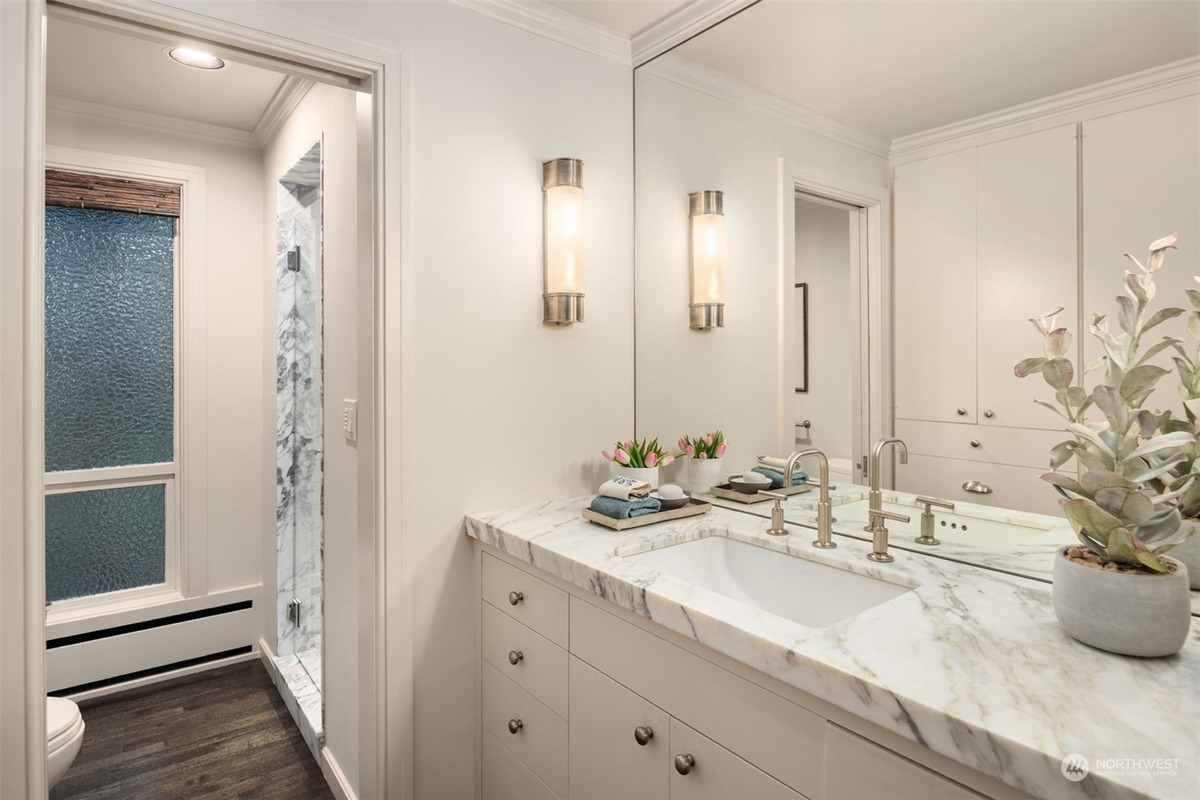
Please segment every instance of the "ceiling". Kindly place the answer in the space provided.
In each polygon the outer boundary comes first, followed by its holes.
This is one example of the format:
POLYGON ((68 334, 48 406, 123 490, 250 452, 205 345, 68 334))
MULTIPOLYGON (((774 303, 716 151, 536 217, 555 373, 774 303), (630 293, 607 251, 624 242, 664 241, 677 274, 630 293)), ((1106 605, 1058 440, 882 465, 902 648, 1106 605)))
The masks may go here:
POLYGON ((1072 0, 954 2, 950 0, 835 1, 825 0, 764 0, 671 51, 781 98, 886 140, 890 140, 1200 54, 1200 0, 1161 2, 1153 0, 1072 0))
POLYGON ((167 57, 164 45, 50 16, 47 35, 47 90, 49 94, 252 132, 286 76, 280 73, 227 61, 227 67, 218 71, 205 71, 182 66, 167 57))
POLYGON ((549 4, 625 35, 631 36, 682 6, 689 4, 693 0, 544 0, 549 4))

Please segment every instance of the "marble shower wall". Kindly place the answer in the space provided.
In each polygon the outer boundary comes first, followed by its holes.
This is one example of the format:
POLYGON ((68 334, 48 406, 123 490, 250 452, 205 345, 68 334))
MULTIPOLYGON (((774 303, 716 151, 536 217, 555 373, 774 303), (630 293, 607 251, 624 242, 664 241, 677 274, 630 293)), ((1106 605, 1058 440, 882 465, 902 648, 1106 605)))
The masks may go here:
POLYGON ((323 354, 321 146, 319 141, 282 177, 278 185, 277 240, 277 474, 278 656, 314 650, 320 653, 323 615, 323 354), (295 598, 302 603, 299 626, 288 619, 287 606, 295 598), (289 268, 289 253, 299 246, 299 269, 289 268))

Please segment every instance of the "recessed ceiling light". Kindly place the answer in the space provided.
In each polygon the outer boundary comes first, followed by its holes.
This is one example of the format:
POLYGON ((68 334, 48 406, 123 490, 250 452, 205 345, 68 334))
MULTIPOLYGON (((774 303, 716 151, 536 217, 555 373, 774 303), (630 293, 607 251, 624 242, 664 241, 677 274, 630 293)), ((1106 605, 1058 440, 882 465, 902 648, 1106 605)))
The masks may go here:
POLYGON ((183 65, 194 68, 206 70, 222 70, 226 65, 222 59, 210 53, 186 47, 178 47, 169 50, 167 54, 173 60, 183 65))

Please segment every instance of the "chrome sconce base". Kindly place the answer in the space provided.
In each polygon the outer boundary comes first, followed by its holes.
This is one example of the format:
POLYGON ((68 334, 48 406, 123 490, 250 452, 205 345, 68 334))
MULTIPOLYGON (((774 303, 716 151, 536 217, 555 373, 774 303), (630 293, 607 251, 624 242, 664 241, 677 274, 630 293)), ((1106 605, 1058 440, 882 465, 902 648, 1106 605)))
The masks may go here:
POLYGON ((714 304, 690 304, 690 329, 703 330, 724 327, 724 304, 719 302, 714 304))
POLYGON ((543 320, 544 324, 567 325, 584 321, 584 293, 548 293, 543 295, 543 320))

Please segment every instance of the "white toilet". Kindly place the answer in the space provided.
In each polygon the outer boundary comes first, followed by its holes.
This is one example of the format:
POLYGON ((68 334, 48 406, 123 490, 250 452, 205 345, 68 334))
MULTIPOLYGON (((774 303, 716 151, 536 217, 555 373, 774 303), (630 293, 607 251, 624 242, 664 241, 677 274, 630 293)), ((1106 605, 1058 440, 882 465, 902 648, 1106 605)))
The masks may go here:
POLYGON ((73 701, 63 698, 47 697, 47 761, 49 785, 53 787, 67 772, 80 750, 85 727, 79 708, 73 701))

